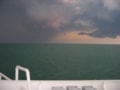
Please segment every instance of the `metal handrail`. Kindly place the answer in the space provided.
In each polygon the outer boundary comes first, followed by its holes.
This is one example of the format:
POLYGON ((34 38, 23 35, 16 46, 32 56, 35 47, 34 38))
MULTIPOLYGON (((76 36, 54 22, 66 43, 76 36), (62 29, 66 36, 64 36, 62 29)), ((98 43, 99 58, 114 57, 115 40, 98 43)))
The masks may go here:
POLYGON ((11 79, 2 73, 0 71, 0 80, 2 80, 2 78, 6 79, 7 80, 11 80, 11 79))
POLYGON ((17 65, 15 71, 15 80, 19 80, 19 70, 24 71, 26 74, 26 76, 28 84, 28 90, 31 90, 30 79, 30 73, 29 69, 25 68, 21 66, 17 65))

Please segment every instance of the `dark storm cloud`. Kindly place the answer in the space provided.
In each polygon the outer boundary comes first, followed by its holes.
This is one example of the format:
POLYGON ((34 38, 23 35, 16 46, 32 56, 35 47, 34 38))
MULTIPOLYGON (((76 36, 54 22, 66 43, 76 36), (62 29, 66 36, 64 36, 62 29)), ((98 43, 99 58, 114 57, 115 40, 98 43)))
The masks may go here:
POLYGON ((114 38, 120 35, 120 29, 119 31, 120 25, 120 17, 119 19, 120 13, 120 1, 118 0, 0 0, 0 42, 44 42, 48 41, 56 35, 63 32, 67 32, 75 30, 79 31, 81 35, 85 34, 89 35, 93 37, 109 37, 114 38))
MULTIPOLYGON (((119 7, 114 8, 114 11, 112 7, 114 6, 109 7, 105 7, 103 4, 105 3, 102 2, 100 6, 100 4, 96 7, 88 9, 89 10, 89 14, 87 11, 87 13, 83 13, 83 18, 87 18, 89 20, 94 23, 94 27, 98 28, 93 32, 91 33, 84 33, 86 32, 78 33, 82 35, 84 34, 89 35, 95 37, 101 37, 99 38, 106 37, 115 38, 120 35, 120 20, 119 15, 120 17, 120 11, 119 7)), ((117 3, 118 2, 114 1, 115 2, 117 3)), ((120 3, 118 3, 119 5, 120 5, 120 3)))
POLYGON ((117 17, 113 19, 115 20, 109 21, 99 20, 95 20, 96 22, 96 26, 98 29, 98 30, 89 34, 88 35, 96 37, 108 37, 115 38, 120 35, 120 17, 119 19, 120 13, 116 16, 117 17))
POLYGON ((51 27, 48 25, 46 20, 42 20, 36 21, 38 20, 32 20, 32 19, 28 17, 27 12, 28 8, 29 10, 29 5, 33 3, 32 2, 30 3, 18 0, 4 0, 6 1, 2 1, 2 5, 0 7, 0 41, 3 42, 43 42, 48 40, 48 39, 54 35, 55 35, 56 31, 51 27))

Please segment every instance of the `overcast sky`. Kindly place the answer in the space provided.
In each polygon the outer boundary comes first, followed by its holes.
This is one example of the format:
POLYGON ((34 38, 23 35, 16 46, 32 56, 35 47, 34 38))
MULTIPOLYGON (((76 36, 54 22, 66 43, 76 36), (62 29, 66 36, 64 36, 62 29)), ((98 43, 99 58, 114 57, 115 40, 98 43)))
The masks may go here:
POLYGON ((45 42, 56 43, 84 43, 111 44, 120 44, 120 0, 0 0, 0 42, 15 43, 41 43, 45 42))

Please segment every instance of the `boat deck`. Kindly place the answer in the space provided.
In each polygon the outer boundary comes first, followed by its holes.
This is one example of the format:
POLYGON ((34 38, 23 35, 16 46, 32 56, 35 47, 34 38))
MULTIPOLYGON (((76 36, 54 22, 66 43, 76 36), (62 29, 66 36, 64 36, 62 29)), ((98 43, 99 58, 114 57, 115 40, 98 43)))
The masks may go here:
MULTIPOLYGON (((64 81, 65 80, 57 81, 59 80, 52 81, 48 80, 50 81, 47 80, 45 81, 39 80, 31 80, 30 84, 31 90, 83 90, 83 88, 84 87, 91 87, 94 89, 84 89, 85 90, 120 90, 120 80, 77 80, 79 81, 74 80, 70 80, 64 81)), ((13 80, 1 80, 0 83, 0 90, 26 90, 30 89, 28 87, 28 82, 25 80, 21 80, 17 81, 13 80)))
POLYGON ((10 78, 5 75, 1 73, 0 74, 0 90, 120 90, 120 80, 31 80, 30 77, 30 73, 29 69, 22 67, 18 65, 17 67, 16 65, 15 74, 15 80, 11 80, 10 78), (26 74, 26 79, 28 80, 19 80, 19 70, 21 70, 25 72, 26 74), (7 80, 2 80, 2 79, 6 79, 7 80))

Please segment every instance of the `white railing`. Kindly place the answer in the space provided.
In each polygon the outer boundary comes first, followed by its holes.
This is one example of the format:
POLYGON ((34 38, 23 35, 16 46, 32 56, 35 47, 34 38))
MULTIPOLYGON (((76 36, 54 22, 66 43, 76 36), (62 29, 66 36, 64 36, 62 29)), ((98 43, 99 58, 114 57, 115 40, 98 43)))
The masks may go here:
POLYGON ((29 69, 25 68, 21 66, 17 65, 15 71, 15 80, 19 80, 19 70, 24 71, 26 74, 26 76, 28 84, 28 90, 31 90, 30 79, 30 73, 29 69))
POLYGON ((0 79, 1 81, 3 77, 5 80, 11 80, 11 79, 2 73, 0 73, 0 79))

